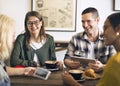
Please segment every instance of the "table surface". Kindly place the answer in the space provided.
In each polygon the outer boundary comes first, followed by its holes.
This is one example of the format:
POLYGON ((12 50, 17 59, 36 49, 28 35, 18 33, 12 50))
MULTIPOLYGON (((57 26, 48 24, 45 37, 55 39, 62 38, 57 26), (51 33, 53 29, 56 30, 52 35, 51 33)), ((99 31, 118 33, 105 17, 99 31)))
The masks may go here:
MULTIPOLYGON (((64 72, 60 70, 58 71, 53 71, 47 80, 42 80, 38 78, 34 77, 26 76, 10 76, 11 82, 11 86, 68 86, 64 84, 62 80, 61 73, 64 72)), ((98 79, 94 80, 86 80, 83 82, 79 82, 84 86, 96 86, 96 85, 98 81, 98 79)))

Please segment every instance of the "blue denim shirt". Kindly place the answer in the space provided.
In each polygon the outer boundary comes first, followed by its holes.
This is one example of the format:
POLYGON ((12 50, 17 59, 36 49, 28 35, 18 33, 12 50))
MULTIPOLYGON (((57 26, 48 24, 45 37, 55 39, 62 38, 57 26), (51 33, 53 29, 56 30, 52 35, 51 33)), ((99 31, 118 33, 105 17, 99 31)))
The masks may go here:
POLYGON ((4 68, 5 66, 4 62, 0 61, 0 86, 10 86, 10 79, 7 73, 4 68))

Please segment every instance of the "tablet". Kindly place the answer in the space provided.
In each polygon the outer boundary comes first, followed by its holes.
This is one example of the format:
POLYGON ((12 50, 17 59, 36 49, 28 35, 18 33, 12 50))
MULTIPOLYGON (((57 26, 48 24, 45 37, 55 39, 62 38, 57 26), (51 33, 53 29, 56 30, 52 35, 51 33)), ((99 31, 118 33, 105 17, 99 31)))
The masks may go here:
POLYGON ((52 72, 48 70, 43 68, 39 68, 35 71, 34 76, 42 79, 47 80, 51 73, 52 72))
POLYGON ((80 61, 81 64, 86 64, 87 65, 89 63, 96 63, 96 60, 94 59, 90 59, 82 57, 75 56, 71 56, 72 60, 79 61, 80 61))

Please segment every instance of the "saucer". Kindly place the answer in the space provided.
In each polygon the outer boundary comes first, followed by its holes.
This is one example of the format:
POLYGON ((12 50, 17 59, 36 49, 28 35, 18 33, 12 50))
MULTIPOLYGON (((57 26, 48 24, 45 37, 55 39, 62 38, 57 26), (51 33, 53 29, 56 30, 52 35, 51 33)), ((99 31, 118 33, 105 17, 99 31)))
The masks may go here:
POLYGON ((50 71, 55 71, 59 70, 59 68, 55 68, 53 69, 45 68, 50 71))
POLYGON ((85 80, 85 78, 83 77, 80 79, 75 81, 80 82, 84 82, 85 80))
POLYGON ((58 67, 53 69, 47 68, 45 67, 47 66, 44 66, 42 67, 50 71, 56 71, 60 69, 58 67))

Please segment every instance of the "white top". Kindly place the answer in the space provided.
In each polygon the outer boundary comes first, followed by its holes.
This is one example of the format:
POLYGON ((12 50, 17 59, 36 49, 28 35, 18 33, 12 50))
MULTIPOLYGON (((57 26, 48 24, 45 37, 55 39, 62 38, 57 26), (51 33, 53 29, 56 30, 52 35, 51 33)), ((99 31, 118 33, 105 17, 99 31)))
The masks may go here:
MULTIPOLYGON (((38 43, 39 42, 31 42, 30 45, 34 50, 36 50, 42 47, 45 42, 46 41, 41 40, 43 41, 38 43)), ((34 53, 34 56, 33 61, 34 61, 39 64, 39 61, 36 53, 34 53)))
POLYGON ((95 43, 94 42, 90 42, 90 45, 87 47, 91 47, 89 48, 90 50, 89 49, 90 52, 88 54, 88 58, 91 59, 95 59, 95 54, 94 49, 95 43))
MULTIPOLYGON (((89 41, 91 43, 87 46, 90 48, 87 49, 90 49, 88 54, 87 58, 91 59, 95 59, 95 58, 94 46, 95 46, 97 45, 93 42, 89 41)), ((87 39, 89 39, 86 34, 85 37, 87 39)))

